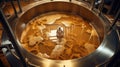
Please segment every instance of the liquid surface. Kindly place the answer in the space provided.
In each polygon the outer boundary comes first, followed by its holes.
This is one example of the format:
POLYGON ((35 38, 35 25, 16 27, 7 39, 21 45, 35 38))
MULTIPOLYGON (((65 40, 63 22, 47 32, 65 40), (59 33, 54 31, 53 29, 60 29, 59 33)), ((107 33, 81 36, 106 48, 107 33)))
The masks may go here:
POLYGON ((47 13, 49 14, 42 15, 35 18, 28 23, 24 31, 22 32, 21 39, 22 46, 29 52, 30 52, 35 55, 39 57, 42 57, 50 59, 59 60, 65 60, 81 58, 88 55, 94 51, 95 51, 97 47, 98 47, 100 43, 98 35, 93 26, 89 24, 90 23, 79 16, 69 14, 59 13, 47 13))

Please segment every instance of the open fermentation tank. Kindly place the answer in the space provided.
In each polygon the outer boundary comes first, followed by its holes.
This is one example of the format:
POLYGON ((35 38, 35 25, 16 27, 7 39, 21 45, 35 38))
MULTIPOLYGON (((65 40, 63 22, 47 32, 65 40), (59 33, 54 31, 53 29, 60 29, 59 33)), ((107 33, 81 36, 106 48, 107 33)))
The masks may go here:
POLYGON ((28 63, 34 66, 47 67, 87 67, 92 66, 90 67, 98 66, 110 60, 114 55, 117 50, 118 42, 119 42, 118 35, 116 31, 117 30, 111 30, 111 31, 109 34, 107 31, 110 26, 108 21, 105 21, 108 19, 104 19, 103 16, 99 15, 88 7, 89 6, 85 6, 83 3, 75 1, 68 2, 64 1, 41 1, 34 3, 27 6, 25 8, 23 11, 24 12, 20 14, 18 20, 17 18, 16 24, 11 25, 17 41, 19 44, 20 49, 23 55, 28 63), (30 21, 34 18, 41 15, 48 13, 50 13, 51 12, 64 13, 69 14, 76 15, 81 17, 85 19, 86 20, 90 21, 89 23, 93 26, 98 34, 100 42, 100 43, 97 49, 88 55, 84 57, 80 58, 65 60, 56 60, 48 59, 41 57, 39 57, 27 51, 22 45, 20 41, 22 34, 22 33, 25 29, 29 21, 30 21))

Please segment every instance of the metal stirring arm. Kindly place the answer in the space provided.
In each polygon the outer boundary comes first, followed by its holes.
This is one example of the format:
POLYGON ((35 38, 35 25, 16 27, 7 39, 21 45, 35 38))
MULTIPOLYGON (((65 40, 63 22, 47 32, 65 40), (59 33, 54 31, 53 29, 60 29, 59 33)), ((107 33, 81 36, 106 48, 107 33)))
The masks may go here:
MULTIPOLYGON (((112 23, 112 24, 109 29, 108 32, 111 31, 116 24, 118 20, 120 17, 120 7, 115 17, 113 22, 112 23)), ((104 0, 101 0, 101 3, 98 9, 99 10, 98 15, 101 15, 103 8, 104 4, 104 0)), ((94 0, 92 4, 91 10, 94 10, 95 6, 95 4, 96 0, 94 0)), ((104 16, 104 18, 105 18, 105 17, 104 16)))
POLYGON ((12 30, 10 26, 3 13, 1 7, 0 9, 0 21, 6 33, 13 45, 17 54, 22 62, 23 66, 26 67, 27 67, 27 65, 23 56, 18 45, 18 42, 17 42, 12 30))
MULTIPOLYGON (((18 15, 17 10, 14 4, 13 0, 10 0, 10 2, 13 8, 15 16, 18 17, 18 16, 17 13, 18 15)), ((18 8, 19 6, 19 11, 22 12, 21 3, 20 5, 20 0, 17 0, 18 8)))
POLYGON ((120 17, 120 7, 117 13, 113 22, 110 28, 111 31, 115 25, 120 17))

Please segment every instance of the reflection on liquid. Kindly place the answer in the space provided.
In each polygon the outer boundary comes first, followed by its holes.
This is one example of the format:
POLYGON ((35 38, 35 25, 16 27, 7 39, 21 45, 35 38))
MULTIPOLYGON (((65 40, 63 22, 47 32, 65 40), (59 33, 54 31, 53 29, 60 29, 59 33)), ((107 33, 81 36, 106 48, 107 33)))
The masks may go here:
POLYGON ((26 28, 23 32, 21 38, 21 42, 23 47, 28 51, 34 54, 39 57, 42 57, 51 59, 60 60, 64 60, 80 58, 86 56, 92 52, 98 47, 100 43, 98 35, 94 28, 94 27, 91 26, 88 21, 86 21, 79 16, 69 14, 59 13, 47 13, 49 14, 42 15, 32 20, 28 23, 26 28))

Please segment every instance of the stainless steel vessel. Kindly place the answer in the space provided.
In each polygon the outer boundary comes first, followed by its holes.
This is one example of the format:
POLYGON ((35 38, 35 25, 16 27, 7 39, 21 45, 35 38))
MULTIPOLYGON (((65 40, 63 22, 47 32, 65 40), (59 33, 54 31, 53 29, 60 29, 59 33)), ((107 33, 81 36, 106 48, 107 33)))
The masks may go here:
POLYGON ((21 48, 21 51, 23 55, 26 59, 29 65, 30 64, 34 66, 43 67, 93 67, 98 66, 110 60, 114 55, 117 50, 118 45, 119 41, 118 34, 114 29, 110 32, 108 33, 107 31, 110 26, 108 23, 109 23, 106 18, 105 20, 102 15, 98 15, 97 13, 90 9, 91 8, 82 3, 77 1, 70 1, 72 2, 64 1, 40 1, 29 5, 25 7, 24 8, 23 13, 19 15, 19 16, 15 25, 11 24, 13 29, 18 43, 19 43, 19 47, 21 48), (20 39, 22 32, 25 28, 28 22, 35 17, 42 14, 46 13, 48 12, 63 12, 72 14, 79 15, 88 20, 92 22, 90 23, 94 26, 98 33, 100 38, 101 43, 99 47, 94 52, 87 56, 80 59, 64 60, 53 60, 42 58, 40 58, 28 52, 21 46, 20 39))

